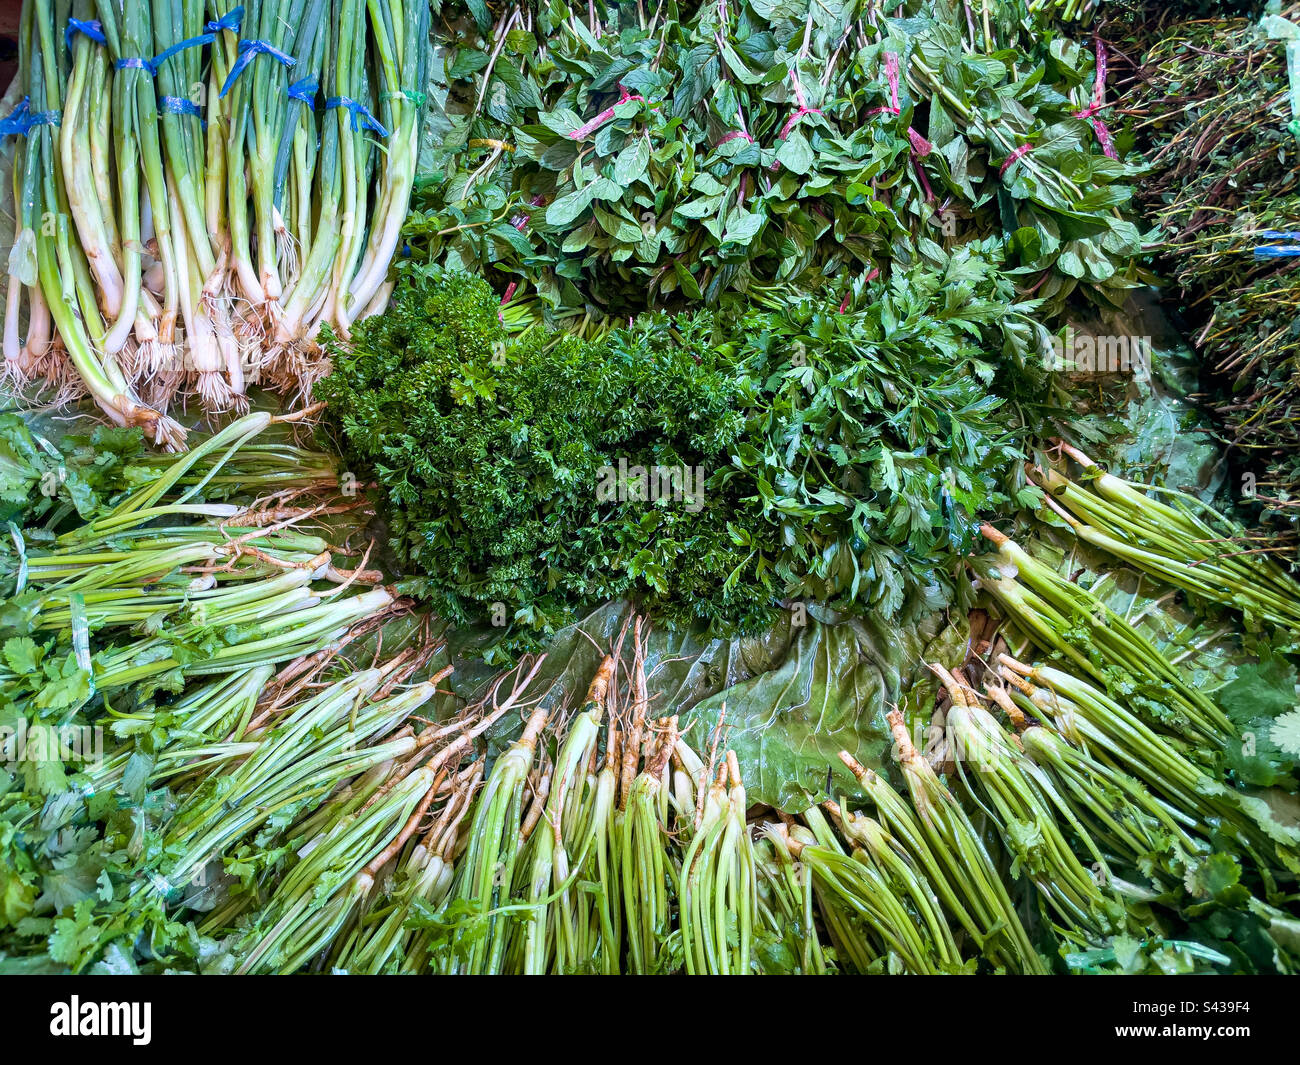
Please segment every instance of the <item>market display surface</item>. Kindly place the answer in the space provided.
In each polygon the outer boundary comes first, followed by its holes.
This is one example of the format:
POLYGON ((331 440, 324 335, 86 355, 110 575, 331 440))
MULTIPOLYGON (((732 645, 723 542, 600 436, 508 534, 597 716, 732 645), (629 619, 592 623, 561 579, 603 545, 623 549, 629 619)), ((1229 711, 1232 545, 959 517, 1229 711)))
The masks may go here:
POLYGON ((27 0, 21 9, 18 74, 0 101, 0 250, 5 256, 0 513, 0 973, 423 974, 1292 974, 1300 964, 1300 404, 1300 4, 873 0, 250 1, 27 0))

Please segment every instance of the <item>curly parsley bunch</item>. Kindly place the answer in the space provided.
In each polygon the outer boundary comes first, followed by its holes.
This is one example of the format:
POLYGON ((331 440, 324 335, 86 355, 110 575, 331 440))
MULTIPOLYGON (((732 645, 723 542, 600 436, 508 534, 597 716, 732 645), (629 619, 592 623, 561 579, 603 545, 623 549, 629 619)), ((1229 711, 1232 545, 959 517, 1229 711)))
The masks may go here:
POLYGON ((744 506, 736 493, 718 482, 744 432, 745 384, 710 341, 711 319, 650 317, 594 342, 550 334, 508 340, 490 287, 480 280, 432 269, 407 275, 386 313, 359 323, 347 348, 332 340, 333 372, 318 387, 344 437, 344 456, 374 475, 383 489, 392 546, 400 561, 423 575, 406 583, 451 621, 505 620, 544 634, 567 622, 575 609, 613 597, 632 595, 672 619, 709 622, 727 630, 754 630, 770 620, 777 596, 760 565, 763 553, 738 544, 726 524, 744 506))

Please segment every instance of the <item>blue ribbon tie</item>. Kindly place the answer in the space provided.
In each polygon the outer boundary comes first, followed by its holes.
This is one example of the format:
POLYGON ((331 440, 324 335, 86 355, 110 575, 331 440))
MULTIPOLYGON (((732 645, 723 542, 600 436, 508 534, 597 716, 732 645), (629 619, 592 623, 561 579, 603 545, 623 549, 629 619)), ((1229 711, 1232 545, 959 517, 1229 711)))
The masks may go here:
POLYGON ((29 98, 25 95, 11 114, 0 120, 0 136, 25 136, 32 128, 42 125, 58 126, 61 122, 61 112, 55 110, 40 112, 31 112, 29 98))
POLYGON ((287 94, 289 98, 298 100, 313 106, 319 90, 318 78, 314 75, 310 75, 289 84, 287 88, 287 94))
POLYGON ((244 10, 242 6, 237 6, 220 19, 209 21, 205 26, 205 33, 182 41, 168 48, 154 58, 152 62, 155 69, 172 56, 192 47, 199 47, 212 43, 223 30, 239 31, 242 21, 244 10))
POLYGON ((288 68, 296 64, 294 58, 268 42, 261 40, 240 39, 238 47, 238 56, 219 94, 220 97, 224 98, 242 72, 258 54, 267 54, 288 68))
POLYGON ((364 104, 357 100, 342 96, 327 98, 325 105, 327 110, 339 107, 345 107, 351 114, 351 129, 355 131, 363 127, 372 131, 382 137, 387 137, 390 133, 378 121, 364 104))
POLYGON ((146 71, 151 77, 155 76, 157 72, 152 61, 147 58, 139 57, 128 57, 115 60, 115 67, 120 70, 131 69, 138 69, 146 71))
POLYGON ((72 51, 74 35, 80 34, 99 44, 107 44, 100 20, 84 20, 73 18, 69 18, 67 27, 65 29, 65 42, 69 51, 72 51))

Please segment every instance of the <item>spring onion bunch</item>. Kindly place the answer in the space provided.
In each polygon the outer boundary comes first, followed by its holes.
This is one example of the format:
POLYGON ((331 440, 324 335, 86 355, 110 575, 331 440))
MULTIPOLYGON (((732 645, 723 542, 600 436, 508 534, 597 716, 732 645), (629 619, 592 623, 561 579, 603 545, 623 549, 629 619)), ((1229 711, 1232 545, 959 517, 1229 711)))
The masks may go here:
POLYGON ((998 672, 1008 686, 1012 698, 1026 713, 1051 722, 1065 739, 1085 747, 1094 758, 1130 774, 1175 809, 1187 813, 1197 825, 1213 825, 1215 834, 1229 839, 1240 852, 1253 855, 1265 871, 1274 861, 1294 872, 1300 872, 1300 831, 1277 822, 1264 799, 1237 790, 1211 776, 1202 766, 1188 758, 1181 745, 1151 728, 1121 702, 1084 680, 1054 666, 1032 666, 1000 654, 998 672))
POLYGON ((396 759, 409 758, 419 749, 415 736, 399 727, 433 692, 425 685, 379 699, 385 671, 375 668, 356 672, 292 706, 283 716, 240 741, 210 746, 215 768, 199 778, 161 828, 159 841, 124 888, 122 900, 78 963, 82 966, 114 941, 146 935, 156 951, 165 951, 169 939, 170 909, 183 903, 192 888, 210 882, 244 842, 259 835, 259 855, 285 825, 314 807, 342 785, 396 759))
MULTIPOLYGON (((580 711, 571 722, 551 771, 551 782, 540 829, 532 834, 531 858, 526 876, 526 897, 534 906, 523 932, 523 972, 534 976, 551 972, 579 972, 594 963, 616 964, 617 941, 614 937, 614 922, 607 906, 600 926, 595 929, 576 901, 583 889, 578 882, 589 858, 598 860, 606 850, 614 797, 614 778, 609 758, 599 777, 595 771, 600 731, 615 660, 606 655, 593 678, 580 711)), ((605 892, 610 888, 598 880, 605 892)))
POLYGON ((746 795, 735 753, 730 750, 704 795, 701 815, 683 855, 680 874, 680 925, 686 973, 691 974, 747 975, 752 971, 754 927, 757 907, 756 882, 752 844, 746 820, 746 795))
POLYGON ((790 834, 800 861, 812 872, 816 893, 832 940, 840 956, 860 972, 884 971, 931 975, 966 971, 959 949, 930 883, 877 821, 846 812, 836 803, 826 804, 849 845, 848 851, 837 839, 825 817, 814 805, 804 815, 813 844, 807 844, 808 834, 790 834))
POLYGON ((674 954, 670 940, 673 934, 674 902, 678 892, 680 859, 669 849, 669 826, 670 794, 668 779, 670 759, 677 744, 676 720, 663 722, 659 732, 652 731, 645 746, 647 753, 626 794, 619 824, 618 851, 621 859, 620 884, 623 893, 624 925, 629 970, 635 974, 656 974, 670 967, 674 954))
POLYGON ((1187 493, 1138 484, 1110 474, 1077 449, 1063 443, 1062 450, 1085 469, 1085 484, 1077 484, 1055 469, 1038 471, 1038 481, 1048 493, 1048 502, 1084 542, 1205 602, 1239 611, 1252 629, 1266 623, 1293 645, 1300 637, 1300 587, 1281 565, 1267 555, 1241 547, 1247 533, 1187 493), (1154 496, 1159 492, 1168 502, 1154 496))
MULTIPOLYGON (((249 921, 234 955, 241 959, 237 972, 298 971, 353 927, 388 866, 413 838, 436 800, 441 800, 442 812, 462 809, 462 791, 482 770, 479 762, 458 773, 456 767, 479 723, 468 718, 460 720, 461 739, 440 747, 433 738, 445 739, 448 729, 421 732, 410 758, 392 760, 374 768, 355 786, 333 797, 325 806, 313 812, 287 835, 300 857, 276 883, 270 902, 249 921)), ((398 696, 414 706, 429 698, 448 668, 430 680, 398 696)), ((370 964, 382 965, 401 941, 392 937, 400 926, 371 950, 370 964)), ((424 861, 416 881, 432 877, 424 886, 435 889, 442 871, 424 861)))
POLYGON ((761 826, 754 844, 756 888, 756 961, 761 972, 776 974, 795 972, 810 975, 826 975, 833 965, 822 945, 818 924, 818 909, 811 870, 793 854, 800 847, 791 843, 786 826, 768 823, 761 826))
MULTIPOLYGON (((522 733, 496 760, 477 801, 469 830, 469 839, 453 893, 453 901, 466 916, 465 948, 449 951, 437 961, 444 972, 487 975, 503 972, 514 926, 511 894, 525 841, 525 797, 541 737, 550 713, 545 706, 536 706, 529 715, 522 733)), ((516 705, 543 662, 540 658, 524 676, 522 667, 504 706, 516 705)))
POLYGON ((975 561, 981 587, 989 592, 1016 625, 1045 652, 1059 656, 1111 689, 1141 685, 1150 695, 1148 709, 1160 703, 1161 724, 1192 741, 1218 750, 1235 736, 1235 727, 1210 697, 1189 682, 1145 636, 1092 593, 1061 576, 997 530, 985 524, 981 531, 998 549, 996 553, 975 561))
POLYGON ((370 904, 332 958, 333 970, 359 974, 414 973, 425 972, 429 963, 428 946, 422 943, 422 933, 410 926, 417 909, 436 910, 448 900, 454 879, 455 862, 465 843, 461 828, 484 770, 481 758, 454 778, 451 792, 426 833, 409 846, 388 878, 394 886, 381 889, 382 879, 371 894, 370 904))
POLYGON ((1045 973, 1046 965, 1031 943, 986 846, 963 808, 910 740, 900 711, 890 711, 888 719, 894 739, 894 751, 912 802, 908 806, 879 775, 860 766, 843 751, 840 756, 875 802, 883 824, 919 859, 936 890, 945 885, 939 896, 973 936, 986 956, 1010 970, 1030 974, 1045 973))
POLYGON ((120 425, 140 425, 157 443, 179 448, 186 432, 166 411, 176 399, 194 396, 210 415, 247 410, 247 385, 261 381, 304 393, 321 371, 316 335, 326 323, 346 338, 352 321, 383 308, 388 292, 387 275, 414 179, 430 14, 427 3, 366 5, 357 0, 132 3, 127 0, 78 0, 58 6, 43 0, 25 6, 20 34, 20 80, 27 97, 8 125, 20 135, 13 185, 19 225, 8 267, 4 344, 6 372, 16 390, 35 380, 53 385, 63 399, 83 389, 120 425))
POLYGON ((1012 875, 1028 877, 1054 915, 1054 928, 1062 941, 1075 947, 1092 946, 1108 936, 1129 931, 1124 904, 1101 886, 1111 882, 1105 857, 1064 802, 1056 796, 1053 783, 979 702, 978 696, 940 665, 932 665, 952 701, 945 718, 956 757, 956 769, 968 792, 994 822, 1008 852, 1013 856, 1012 875), (1068 829, 1093 864, 1091 869, 1078 858, 1066 835, 1068 829))

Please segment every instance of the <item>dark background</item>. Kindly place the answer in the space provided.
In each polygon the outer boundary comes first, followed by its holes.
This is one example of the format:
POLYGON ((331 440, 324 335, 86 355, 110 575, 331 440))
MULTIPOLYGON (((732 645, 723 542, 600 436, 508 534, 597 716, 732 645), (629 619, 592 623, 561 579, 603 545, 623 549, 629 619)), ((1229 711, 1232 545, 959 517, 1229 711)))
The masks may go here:
POLYGON ((22 0, 0 0, 0 94, 4 91, 15 74, 17 68, 16 41, 22 0))

